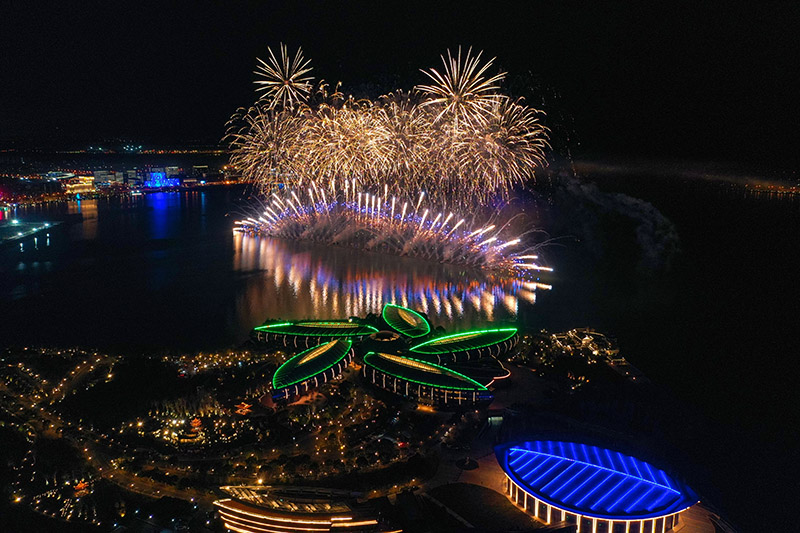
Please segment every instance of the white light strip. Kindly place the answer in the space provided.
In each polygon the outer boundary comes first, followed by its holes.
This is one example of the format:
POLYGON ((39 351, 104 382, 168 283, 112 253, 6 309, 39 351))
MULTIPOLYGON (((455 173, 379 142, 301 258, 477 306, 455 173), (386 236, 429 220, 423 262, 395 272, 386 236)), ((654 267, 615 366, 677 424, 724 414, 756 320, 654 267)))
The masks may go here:
POLYGON ((362 520, 364 521, 350 522, 345 522, 333 523, 331 527, 334 528, 345 528, 361 526, 374 525, 378 524, 377 520, 362 520))
MULTIPOLYGON (((548 507, 548 515, 550 514, 550 510, 553 509, 567 513, 576 514, 575 511, 569 511, 550 504, 544 501, 539 499, 524 488, 520 486, 507 474, 505 474, 511 484, 541 503, 548 507)), ((692 504, 681 510, 653 518, 635 519, 633 521, 657 520, 670 516, 676 516, 690 508, 696 504, 692 504)), ((626 519, 623 518, 615 518, 593 517, 583 513, 582 517, 598 520, 603 520, 607 522, 614 521, 621 521, 626 519)), ((507 495, 510 500, 512 495, 507 495)), ((546 523, 549 523, 549 517, 546 523)), ((632 520, 626 520, 628 523, 632 520)))

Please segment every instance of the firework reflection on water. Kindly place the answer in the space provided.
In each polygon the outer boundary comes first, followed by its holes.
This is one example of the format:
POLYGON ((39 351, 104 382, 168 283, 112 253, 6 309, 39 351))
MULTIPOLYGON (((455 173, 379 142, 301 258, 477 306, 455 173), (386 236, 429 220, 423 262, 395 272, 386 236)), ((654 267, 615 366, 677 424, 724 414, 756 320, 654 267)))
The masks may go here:
POLYGON ((369 313, 379 313, 385 302, 395 303, 426 312, 434 323, 447 326, 457 321, 464 326, 490 321, 516 318, 520 305, 533 304, 544 286, 513 278, 488 278, 480 272, 452 266, 347 249, 234 233, 233 269, 243 275, 247 287, 237 305, 242 316, 255 326, 268 318, 295 319, 318 319, 336 317, 363 316, 369 313))

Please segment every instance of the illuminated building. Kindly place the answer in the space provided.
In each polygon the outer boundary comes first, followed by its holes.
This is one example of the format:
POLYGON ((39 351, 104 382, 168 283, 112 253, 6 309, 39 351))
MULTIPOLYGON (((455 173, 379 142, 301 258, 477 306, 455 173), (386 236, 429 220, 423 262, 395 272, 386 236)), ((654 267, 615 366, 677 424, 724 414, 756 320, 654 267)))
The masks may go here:
POLYGON ((495 448, 496 457, 506 476, 506 494, 513 502, 538 519, 548 524, 566 521, 577 526, 577 533, 662 533, 673 530, 680 522, 680 514, 698 501, 696 494, 688 487, 652 465, 619 452, 579 443, 544 441, 531 441, 500 445, 495 448))
POLYGON ((141 185, 142 181, 137 170, 133 169, 134 170, 128 170, 124 173, 125 175, 124 182, 130 186, 136 186, 141 185))
POLYGON ((157 188, 180 187, 180 179, 173 177, 167 177, 166 173, 162 171, 151 171, 149 174, 149 178, 144 181, 144 188, 157 188))
POLYGON ((469 377, 437 364, 393 354, 370 352, 364 356, 363 375, 375 385, 399 395, 413 399, 421 404, 442 407, 472 406, 478 404, 489 404, 494 396, 485 386, 469 377))
POLYGON ((122 172, 118 172, 107 170, 95 170, 93 173, 95 185, 97 187, 107 187, 113 184, 122 184, 124 180, 124 176, 122 172))
POLYGON ((430 324, 422 315, 410 309, 393 304, 389 303, 384 305, 382 312, 382 318, 387 325, 394 330, 406 336, 413 338, 421 337, 427 335, 431 330, 430 324))
POLYGON ((79 176, 74 178, 68 179, 65 185, 65 189, 66 193, 75 195, 82 194, 89 194, 95 192, 94 180, 94 176, 79 176))
POLYGON ((76 174, 72 172, 52 171, 46 173, 43 177, 49 180, 66 180, 71 179, 76 177, 76 174))
POLYGON ((345 339, 343 340, 334 340, 306 350, 291 358, 278 368, 273 377, 273 400, 286 399, 306 392, 338 376, 352 361, 353 353, 351 340, 345 339))
POLYGON ((248 415, 252 410, 252 404, 248 404, 248 403, 243 402, 234 406, 236 407, 235 413, 236 413, 243 416, 248 415))
POLYGON ((206 434, 202 427, 202 421, 198 418, 193 418, 189 423, 187 428, 182 422, 174 421, 172 426, 179 426, 164 428, 160 435, 167 441, 173 444, 186 446, 202 444, 206 439, 206 434))
POLYGON ((271 342, 278 343, 284 346, 303 347, 312 347, 331 340, 342 339, 360 340, 362 338, 378 331, 375 327, 354 321, 341 320, 343 321, 305 321, 273 323, 255 327, 251 335, 254 340, 267 343, 271 342))
POLYGON ((392 331, 386 330, 374 333, 360 342, 357 351, 359 355, 372 351, 382 353, 401 353, 407 351, 407 345, 404 338, 399 333, 392 331))
POLYGON ((497 357, 503 355, 515 346, 518 341, 517 328, 497 328, 492 329, 468 331, 448 335, 432 339, 416 345, 410 349, 410 356, 438 363, 456 362, 487 357, 497 357))
POLYGON ((90 494, 91 487, 87 482, 82 480, 73 486, 75 497, 82 497, 86 496, 90 494))
POLYGON ((230 531, 238 533, 336 532, 357 533, 377 532, 390 533, 402 533, 401 529, 392 526, 382 519, 377 509, 368 502, 359 502, 352 492, 328 489, 296 487, 242 486, 220 487, 230 498, 216 500, 214 504, 225 527, 230 531))

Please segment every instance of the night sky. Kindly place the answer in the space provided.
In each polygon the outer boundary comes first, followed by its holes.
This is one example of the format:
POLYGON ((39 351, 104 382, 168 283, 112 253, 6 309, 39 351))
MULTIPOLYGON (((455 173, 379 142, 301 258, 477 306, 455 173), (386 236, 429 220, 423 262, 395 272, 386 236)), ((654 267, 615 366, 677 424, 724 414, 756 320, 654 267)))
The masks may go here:
POLYGON ((509 88, 550 112, 550 125, 569 134, 574 153, 588 157, 641 157, 713 160, 791 169, 800 159, 795 130, 800 121, 798 73, 800 8, 796 2, 764 6, 753 2, 740 9, 725 2, 714 4, 641 3, 610 6, 603 1, 590 6, 561 2, 474 3, 217 2, 155 3, 131 2, 14 2, 4 9, 0 21, 0 143, 72 145, 116 138, 151 144, 178 144, 219 141, 230 113, 252 102, 255 58, 280 42, 303 47, 313 63, 315 77, 342 82, 344 90, 372 97, 398 87, 408 89, 424 79, 417 69, 439 65, 439 53, 460 44, 486 50, 510 75, 509 88))

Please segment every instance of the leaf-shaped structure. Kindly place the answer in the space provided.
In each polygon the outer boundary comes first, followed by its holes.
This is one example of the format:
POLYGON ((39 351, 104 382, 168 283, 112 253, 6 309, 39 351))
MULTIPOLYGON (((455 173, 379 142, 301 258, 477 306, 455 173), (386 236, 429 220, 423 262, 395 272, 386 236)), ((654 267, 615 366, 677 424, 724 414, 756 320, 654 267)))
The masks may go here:
POLYGON ((476 330, 463 332, 447 335, 432 339, 414 346, 410 350, 412 356, 428 360, 434 360, 439 363, 490 356, 497 356, 512 348, 517 343, 517 328, 495 328, 494 329, 476 330))
POLYGON ((392 354, 370 352, 364 356, 364 363, 368 366, 376 369, 384 373, 409 382, 442 389, 452 390, 487 391, 487 387, 462 374, 439 365, 427 362, 392 354))
POLYGON ((415 311, 398 305, 387 303, 384 307, 382 313, 383 320, 393 329, 398 332, 409 337, 414 338, 421 337, 428 334, 431 330, 430 325, 424 317, 415 311))
POLYGON ((532 441, 498 446, 495 451, 499 463, 510 479, 531 496, 550 505, 578 515, 613 520, 637 520, 655 518, 680 512, 698 502, 697 496, 690 488, 648 463, 618 452, 585 444, 551 441, 532 441))
POLYGON ((309 321, 287 322, 267 324, 254 328, 254 332, 262 332, 279 335, 298 336, 327 337, 351 337, 364 336, 378 331, 377 329, 369 325, 343 320, 341 321, 309 321))
POLYGON ((300 392, 300 387, 309 388, 308 381, 315 380, 324 382, 338 374, 352 360, 352 340, 335 340, 306 350, 291 358, 278 368, 273 377, 273 389, 278 396, 300 392))

